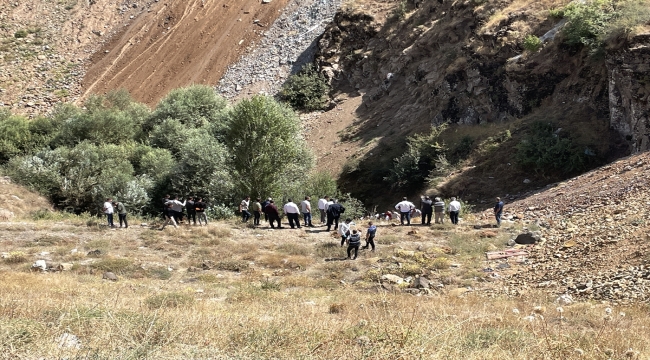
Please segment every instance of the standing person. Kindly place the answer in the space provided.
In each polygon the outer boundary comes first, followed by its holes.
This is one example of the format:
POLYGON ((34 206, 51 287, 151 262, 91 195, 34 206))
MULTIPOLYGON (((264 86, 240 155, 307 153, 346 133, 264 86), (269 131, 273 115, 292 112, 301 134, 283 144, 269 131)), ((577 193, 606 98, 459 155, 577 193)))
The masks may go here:
POLYGON ((256 226, 260 225, 260 219, 262 211, 261 198, 257 198, 255 202, 250 207, 254 217, 254 225, 256 226))
POLYGON ((103 211, 107 216, 107 220, 109 228, 110 227, 114 227, 113 220, 113 216, 114 210, 112 204, 112 199, 108 197, 103 205, 103 211))
POLYGON ((422 225, 430 225, 432 215, 433 211, 433 203, 429 196, 425 196, 424 200, 422 202, 421 207, 422 217, 421 221, 422 225))
POLYGON ((457 225, 458 223, 458 219, 461 207, 461 203, 457 201, 455 197, 452 197, 449 206, 449 211, 450 217, 452 224, 457 225))
POLYGON ((196 225, 196 215, 195 198, 191 197, 187 199, 186 204, 187 217, 188 221, 188 226, 191 220, 192 222, 193 220, 193 224, 196 225))
POLYGON ((360 235, 356 229, 354 229, 348 240, 347 257, 347 259, 356 260, 361 242, 360 235), (354 256, 355 257, 351 258, 351 251, 354 250, 354 256))
POLYGON ((303 215, 304 225, 306 227, 313 227, 312 220, 311 208, 310 197, 306 196, 304 201, 301 202, 301 211, 303 215))
POLYGON ((376 232, 377 228, 372 221, 367 224, 369 225, 368 229, 366 233, 366 245, 362 248, 364 249, 368 249, 370 245, 373 249, 370 251, 374 252, 375 250, 375 246, 374 239, 376 235, 376 232))
POLYGON ((438 224, 443 224, 444 222, 444 218, 445 204, 440 197, 435 197, 435 202, 433 206, 435 211, 435 223, 438 224))
POLYGON ((197 213, 199 226, 203 225, 202 224, 201 220, 204 220, 206 226, 208 225, 208 221, 207 216, 205 212, 207 205, 203 200, 202 198, 198 198, 198 199, 194 204, 196 212, 197 213))
POLYGON ((271 199, 268 204, 264 209, 265 212, 268 216, 269 221, 271 228, 274 228, 274 221, 277 221, 278 229, 281 229, 281 223, 278 209, 273 200, 271 199))
POLYGON ((265 201, 261 203, 261 210, 264 214, 266 223, 267 222, 269 222, 268 214, 266 213, 265 209, 268 204, 269 204, 272 199, 269 196, 269 198, 265 200, 265 201))
POLYGON ((161 229, 160 228, 161 232, 170 222, 174 227, 174 228, 178 228, 175 220, 174 217, 175 216, 173 208, 173 203, 170 201, 168 201, 163 214, 165 218, 165 221, 161 229))
POLYGON ((163 215, 163 220, 165 220, 165 215, 167 211, 167 204, 170 200, 171 201, 170 195, 166 194, 162 199, 162 206, 161 211, 163 215))
POLYGON ((296 204, 289 198, 287 203, 284 205, 283 210, 284 212, 287 216, 289 223, 290 226, 293 230, 296 225, 298 229, 301 229, 299 215, 300 210, 296 204), (295 222, 295 226, 294 225, 295 222))
POLYGON ((244 199, 243 199, 241 203, 240 202, 239 210, 242 214, 242 221, 246 223, 251 216, 250 212, 248 211, 250 200, 250 196, 248 196, 244 199))
POLYGON ((116 210, 117 210, 120 226, 121 229, 124 223, 124 228, 128 228, 127 215, 127 211, 123 203, 118 201, 119 202, 113 202, 113 206, 114 205, 116 210))
POLYGON ((400 211, 400 221, 401 225, 404 225, 404 220, 406 219, 408 227, 410 224, 411 210, 415 208, 415 205, 407 200, 407 197, 403 197, 403 200, 396 205, 395 209, 400 211))
POLYGON ((355 224, 353 223, 352 223, 351 219, 347 218, 344 222, 342 222, 340 227, 339 228, 338 232, 341 237, 341 247, 344 246, 345 242, 347 241, 351 234, 351 225, 355 224))
POLYGON ((501 227, 501 218, 503 210, 504 204, 500 197, 496 197, 496 203, 494 208, 494 212, 497 223, 497 227, 501 227))
POLYGON ((183 218, 183 207, 185 207, 186 203, 185 201, 181 202, 179 201, 178 196, 175 196, 174 199, 168 202, 172 204, 172 214, 175 219, 176 223, 180 224, 182 222, 183 218))
POLYGON ((323 198, 319 199, 318 204, 318 206, 320 214, 320 219, 321 225, 325 224, 326 222, 326 215, 327 205, 329 200, 329 196, 324 196, 323 198))
POLYGON ((326 213, 327 213, 327 231, 331 231, 330 230, 333 223, 335 226, 335 231, 339 226, 339 220, 342 213, 344 213, 345 209, 342 205, 338 203, 336 199, 331 202, 333 203, 328 205, 326 213))

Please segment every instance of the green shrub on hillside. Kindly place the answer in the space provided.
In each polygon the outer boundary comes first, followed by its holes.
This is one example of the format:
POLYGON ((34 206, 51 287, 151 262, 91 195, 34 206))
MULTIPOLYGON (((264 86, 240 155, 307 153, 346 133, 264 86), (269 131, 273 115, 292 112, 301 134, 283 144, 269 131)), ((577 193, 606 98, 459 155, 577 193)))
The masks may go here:
POLYGON ((32 147, 32 138, 29 126, 29 123, 27 119, 19 116, 13 116, 7 111, 0 111, 0 162, 5 162, 15 156, 23 154, 32 147))
POLYGON ((174 89, 164 98, 157 105, 151 117, 147 122, 146 128, 148 130, 168 119, 173 119, 191 128, 200 128, 212 124, 217 124, 222 130, 225 129, 225 124, 221 121, 220 113, 227 105, 227 101, 216 93, 212 87, 203 85, 195 85, 184 88, 174 89))
POLYGON ((308 64, 302 68, 300 72, 289 77, 283 86, 280 92, 280 97, 295 109, 309 111, 320 110, 326 107, 329 101, 328 96, 330 88, 324 76, 318 72, 312 64, 308 64))
POLYGON ((566 38, 566 42, 571 45, 582 45, 594 48, 599 46, 601 37, 605 32, 608 27, 610 22, 616 17, 616 10, 614 6, 614 1, 608 0, 592 0, 584 2, 572 2, 564 8, 563 15, 568 21, 564 31, 566 38))
POLYGON ((524 38, 523 45, 524 49, 531 52, 535 52, 539 50, 542 44, 540 38, 534 35, 528 35, 524 38))
POLYGON ((537 122, 532 124, 527 137, 517 145, 516 160, 519 165, 525 169, 530 169, 544 173, 558 173, 565 175, 576 173, 587 169, 594 160, 588 154, 592 153, 573 141, 571 136, 555 129, 552 124, 540 122, 537 122))

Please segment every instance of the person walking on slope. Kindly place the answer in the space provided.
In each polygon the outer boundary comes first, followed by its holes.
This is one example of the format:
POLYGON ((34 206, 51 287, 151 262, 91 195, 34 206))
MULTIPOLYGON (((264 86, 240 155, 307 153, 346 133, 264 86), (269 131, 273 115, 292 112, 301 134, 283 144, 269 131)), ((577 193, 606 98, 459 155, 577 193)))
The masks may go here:
POLYGON ((348 239, 347 258, 347 259, 356 260, 361 242, 361 240, 360 235, 356 229, 354 229, 348 239), (354 251, 354 257, 351 258, 351 253, 353 249, 354 251))
POLYGON ((494 208, 494 212, 497 223, 497 227, 501 227, 501 218, 503 210, 504 204, 500 197, 496 197, 496 203, 494 208))
POLYGON ((313 227, 312 222, 311 205, 309 196, 306 196, 304 201, 301 202, 301 211, 303 215, 304 225, 306 227, 313 227))
POLYGON ((202 220, 204 220, 206 226, 208 225, 208 221, 207 216, 205 212, 207 205, 203 200, 202 198, 198 198, 194 205, 195 205, 196 213, 197 213, 199 226, 203 225, 202 224, 202 220))
POLYGON ((281 229, 281 223, 279 215, 279 212, 277 207, 272 199, 270 199, 268 204, 264 209, 264 210, 268 217, 270 225, 273 230, 274 226, 274 222, 276 222, 277 220, 278 229, 281 229))
POLYGON ((239 209, 242 215, 242 221, 246 223, 251 216, 250 212, 248 211, 249 207, 250 200, 250 196, 247 196, 240 204, 239 209))
POLYGON ((123 223, 125 228, 128 228, 127 216, 127 212, 125 207, 122 202, 117 201, 113 203, 114 206, 117 211, 120 225, 120 229, 121 227, 122 229, 123 223))
POLYGON ((332 225, 334 224, 334 230, 338 229, 340 216, 344 213, 345 209, 342 205, 337 202, 337 200, 333 200, 331 204, 328 205, 327 210, 327 231, 330 231, 332 225))
POLYGON ((444 219, 445 203, 440 197, 436 197, 433 206, 435 214, 435 223, 438 224, 442 224, 444 223, 444 219))
POLYGON ((257 198, 255 202, 250 206, 250 209, 253 213, 254 221, 254 225, 256 226, 260 225, 260 220, 262 211, 261 198, 257 198))
POLYGON ((103 205, 103 211, 107 216, 107 220, 108 226, 112 228, 114 227, 113 220, 114 209, 112 203, 112 199, 108 197, 103 205))
POLYGON ((349 218, 342 222, 339 228, 338 232, 341 237, 341 247, 343 246, 350 236, 351 232, 351 225, 355 225, 354 224, 349 218))
POLYGON ((173 208, 173 203, 170 201, 169 203, 168 201, 164 212, 165 221, 161 229, 160 228, 161 232, 167 225, 171 223, 174 227, 174 228, 178 228, 175 220, 174 217, 175 216, 173 208))
POLYGON ((395 208, 396 210, 400 211, 400 221, 401 225, 405 225, 404 224, 405 219, 407 221, 407 225, 410 226, 411 210, 415 208, 414 204, 407 200, 407 197, 403 197, 403 200, 396 205, 395 208))
POLYGON ((324 196, 323 198, 319 199, 318 204, 318 206, 320 214, 320 219, 321 225, 325 224, 326 222, 326 215, 327 205, 329 200, 329 196, 324 196))
POLYGON ((289 223, 290 226, 293 230, 296 226, 299 230, 301 228, 300 223, 299 214, 300 210, 296 204, 289 198, 287 204, 285 204, 283 208, 284 212, 287 216, 289 223), (295 222, 295 226, 294 225, 295 222))
POLYGON ((377 228, 372 221, 367 224, 369 225, 368 229, 366 233, 366 245, 362 248, 364 249, 368 249, 370 245, 373 249, 370 251, 374 252, 375 250, 375 246, 374 239, 376 235, 376 232, 377 228))
POLYGON ((459 214, 461 209, 461 205, 459 201, 457 201, 455 197, 452 197, 449 206, 449 213, 452 224, 456 225, 458 224, 459 214))

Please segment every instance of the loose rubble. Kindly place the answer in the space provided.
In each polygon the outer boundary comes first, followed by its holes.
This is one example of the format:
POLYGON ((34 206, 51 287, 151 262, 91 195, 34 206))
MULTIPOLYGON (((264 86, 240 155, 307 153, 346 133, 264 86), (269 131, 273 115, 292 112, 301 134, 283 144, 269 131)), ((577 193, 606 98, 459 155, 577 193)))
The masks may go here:
POLYGON ((312 61, 316 50, 316 40, 322 33, 326 26, 333 18, 340 5, 340 0, 296 0, 286 6, 283 13, 264 34, 260 44, 251 44, 245 56, 239 61, 229 67, 216 88, 219 93, 228 98, 232 98, 236 96, 248 86, 255 83, 264 82, 263 91, 270 94, 276 93, 289 75, 298 71, 305 64, 312 61))
POLYGON ((542 242, 527 249, 530 253, 524 267, 505 277, 504 291, 510 294, 516 294, 531 288, 542 288, 561 296, 557 302, 566 303, 578 299, 608 300, 622 303, 650 300, 650 247, 648 231, 648 223, 650 203, 650 154, 645 153, 624 159, 556 185, 520 201, 507 205, 507 212, 521 215, 526 223, 539 225, 542 242))

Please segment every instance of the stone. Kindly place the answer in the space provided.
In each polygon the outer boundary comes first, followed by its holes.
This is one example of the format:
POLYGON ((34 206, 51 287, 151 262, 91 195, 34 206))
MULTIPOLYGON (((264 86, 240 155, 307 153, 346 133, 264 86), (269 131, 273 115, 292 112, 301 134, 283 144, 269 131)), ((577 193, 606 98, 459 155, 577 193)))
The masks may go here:
POLYGON ((530 184, 532 181, 531 180, 526 178, 526 179, 523 180, 523 183, 526 184, 530 184))
POLYGON ((74 264, 72 263, 60 263, 56 268, 57 271, 69 271, 73 268, 74 264))
POLYGON ((414 280, 413 286, 416 288, 420 289, 424 288, 426 289, 430 288, 430 281, 425 277, 420 276, 414 280))
POLYGON ((110 272, 104 272, 102 279, 107 280, 113 281, 117 281, 118 279, 118 278, 114 273, 110 272))
POLYGON ((539 240, 531 233, 524 233, 517 236, 514 241, 517 244, 534 244, 539 240))
POLYGON ((32 265, 32 269, 43 271, 46 271, 47 269, 47 265, 45 260, 38 260, 32 265))
POLYGON ((384 274, 386 275, 382 275, 381 280, 389 282, 389 283, 398 284, 398 285, 403 283, 404 281, 404 279, 396 275, 390 274, 384 274))
POLYGON ((356 340, 357 344, 360 346, 366 346, 370 344, 370 338, 367 336, 359 336, 356 340))
POLYGON ((77 349, 81 349, 81 341, 76 335, 72 334, 66 332, 57 338, 57 343, 59 347, 60 348, 77 349))
POLYGON ((104 253, 99 249, 94 249, 96 250, 92 250, 87 253, 87 256, 96 257, 98 257, 102 255, 104 253))

